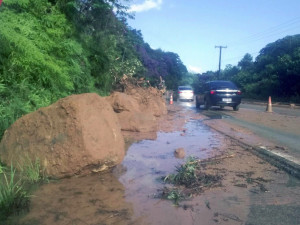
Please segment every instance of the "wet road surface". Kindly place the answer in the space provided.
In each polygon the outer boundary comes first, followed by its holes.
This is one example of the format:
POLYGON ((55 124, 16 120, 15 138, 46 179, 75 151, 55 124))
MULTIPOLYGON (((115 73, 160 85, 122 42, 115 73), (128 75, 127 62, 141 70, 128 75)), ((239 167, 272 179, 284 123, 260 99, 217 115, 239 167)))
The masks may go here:
MULTIPOLYGON (((250 104, 246 104, 242 103, 240 108, 242 109, 238 112, 233 111, 231 107, 225 107, 223 110, 218 107, 214 107, 210 110, 205 110, 204 111, 202 107, 198 112, 204 115, 213 120, 220 119, 227 122, 247 129, 271 142, 275 143, 279 146, 283 146, 289 150, 292 156, 300 159, 300 149, 299 144, 300 136, 300 132, 295 132, 293 129, 289 130, 288 128, 280 129, 287 126, 283 125, 276 128, 272 126, 264 124, 259 120, 255 121, 249 121, 245 118, 237 117, 237 113, 253 113, 257 112, 262 113, 266 111, 266 106, 262 105, 250 104)), ((273 106, 273 111, 275 115, 282 116, 281 119, 283 122, 287 117, 292 118, 300 118, 300 109, 293 109, 286 107, 281 107, 273 106)), ((196 110, 193 103, 187 102, 178 102, 178 104, 182 104, 191 109, 196 110)), ((297 125, 300 126, 300 124, 297 125)))
POLYGON ((192 218, 186 211, 181 208, 175 207, 170 201, 166 201, 155 198, 158 193, 158 189, 162 189, 164 185, 158 178, 174 172, 175 168, 185 161, 182 159, 176 159, 174 156, 174 150, 178 148, 184 148, 187 156, 194 156, 201 159, 207 158, 212 155, 218 153, 217 149, 220 144, 220 136, 211 132, 208 128, 202 125, 200 121, 192 120, 185 125, 186 132, 159 133, 157 140, 147 140, 136 143, 131 146, 122 164, 126 168, 126 173, 120 177, 120 181, 126 188, 126 200, 130 202, 134 202, 135 219, 141 218, 145 218, 145 224, 193 224, 192 218), (211 151, 213 149, 216 151, 211 151))
MULTIPOLYGON (((286 107, 282 107, 274 105, 272 107, 272 111, 279 114, 293 116, 300 116, 300 110, 299 108, 295 109, 289 108, 288 106, 286 107)), ((254 110, 261 111, 266 111, 266 105, 251 104, 243 103, 241 104, 241 108, 254 110)))
POLYGON ((238 126, 246 128, 250 130, 256 134, 265 138, 273 142, 286 147, 291 151, 292 151, 300 156, 300 149, 299 145, 300 135, 294 133, 283 131, 262 125, 262 124, 250 122, 240 119, 237 118, 229 114, 231 113, 218 110, 210 110, 212 111, 208 111, 202 112, 203 114, 212 119, 222 119, 238 126))
MULTIPOLYGON (((187 122, 184 130, 166 133, 158 132, 156 140, 145 140, 134 143, 128 149, 123 163, 114 169, 113 173, 95 174, 89 176, 66 179, 43 185, 34 192, 31 205, 30 212, 13 224, 35 225, 70 225, 131 224, 135 225, 170 224, 174 225, 205 224, 230 224, 259 225, 263 224, 282 225, 295 225, 300 223, 300 181, 277 169, 232 143, 223 149, 224 143, 229 141, 202 124, 201 120, 186 118, 187 122), (160 178, 175 171, 177 165, 186 160, 175 158, 173 154, 176 148, 184 148, 187 156, 196 156, 200 158, 205 158, 220 154, 226 151, 231 154, 235 155, 234 161, 229 160, 218 166, 220 171, 224 171, 224 179, 222 187, 212 189, 190 199, 180 202, 180 206, 174 206, 172 202, 157 198, 157 193, 164 185, 160 178), (261 182, 252 183, 252 175, 261 182)), ((198 113, 194 107, 194 103, 179 103, 186 110, 198 113)))

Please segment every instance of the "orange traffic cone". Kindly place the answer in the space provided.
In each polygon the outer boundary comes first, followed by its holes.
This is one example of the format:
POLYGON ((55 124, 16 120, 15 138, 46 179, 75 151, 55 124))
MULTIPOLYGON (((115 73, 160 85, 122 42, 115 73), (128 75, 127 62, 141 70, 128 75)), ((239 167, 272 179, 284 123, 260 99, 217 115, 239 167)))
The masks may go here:
POLYGON ((271 96, 269 96, 269 99, 268 104, 266 110, 268 112, 272 112, 272 105, 271 100, 271 96))
POLYGON ((171 93, 170 97, 170 101, 169 104, 172 105, 173 103, 173 95, 171 93))

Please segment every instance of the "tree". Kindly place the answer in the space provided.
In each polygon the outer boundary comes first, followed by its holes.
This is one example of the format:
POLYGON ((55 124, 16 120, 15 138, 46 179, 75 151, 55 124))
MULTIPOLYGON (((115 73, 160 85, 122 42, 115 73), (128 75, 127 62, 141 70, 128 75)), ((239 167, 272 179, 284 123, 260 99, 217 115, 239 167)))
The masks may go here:
POLYGON ((238 62, 238 66, 243 70, 250 70, 253 66, 253 57, 248 53, 246 53, 244 57, 243 57, 241 61, 238 62))
POLYGON ((267 91, 261 95, 267 98, 267 95, 272 95, 279 98, 284 99, 295 98, 300 95, 299 82, 299 65, 300 57, 299 53, 300 45, 300 35, 295 35, 293 36, 288 36, 273 43, 268 44, 266 47, 261 50, 259 55, 256 60, 256 66, 255 70, 259 77, 258 81, 263 84, 267 91))
POLYGON ((226 80, 233 80, 236 75, 240 72, 240 70, 237 66, 233 66, 230 64, 228 64, 222 72, 221 77, 221 79, 226 80))
POLYGON ((146 70, 141 73, 141 76, 145 76, 150 80, 153 85, 157 85, 160 81, 160 75, 166 81, 166 85, 168 89, 175 90, 179 84, 181 84, 183 79, 185 79, 185 76, 189 76, 186 68, 182 62, 178 54, 171 52, 165 52, 160 49, 153 50, 148 44, 144 42, 140 31, 133 30, 132 35, 132 40, 134 40, 135 47, 137 51, 139 58, 146 70))

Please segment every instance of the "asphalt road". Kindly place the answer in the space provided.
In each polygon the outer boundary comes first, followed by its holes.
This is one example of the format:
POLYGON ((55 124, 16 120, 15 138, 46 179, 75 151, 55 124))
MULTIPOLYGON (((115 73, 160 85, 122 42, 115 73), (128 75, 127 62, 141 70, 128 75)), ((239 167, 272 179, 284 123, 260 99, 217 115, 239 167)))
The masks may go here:
MULTIPOLYGON (((202 111, 203 114, 211 118, 221 118, 226 121, 242 127, 248 129, 256 134, 269 140, 272 142, 276 142, 279 145, 286 147, 291 151, 296 154, 300 156, 300 147, 299 145, 300 135, 288 131, 284 131, 263 125, 259 121, 255 122, 251 122, 235 117, 234 113, 229 110, 211 110, 209 111, 202 111)), ((296 117, 300 116, 300 109, 294 109, 279 107, 273 107, 273 112, 283 115, 286 115, 296 117)), ((242 104, 241 108, 260 111, 265 111, 265 107, 260 105, 242 104)))
MULTIPOLYGON (((299 108, 293 109, 287 106, 274 106, 274 105, 272 106, 273 112, 284 115, 295 116, 299 116, 300 118, 300 110, 299 108)), ((266 105, 260 104, 256 104, 242 103, 240 107, 246 109, 248 109, 260 111, 266 111, 266 105)))
MULTIPOLYGON (((204 110, 201 105, 199 112, 204 115, 211 119, 221 119, 225 121, 233 124, 247 129, 251 131, 257 135, 268 140, 273 143, 288 148, 292 156, 300 160, 300 132, 297 133, 287 130, 274 129, 274 128, 260 123, 260 121, 250 122, 241 118, 237 118, 235 112, 229 107, 225 107, 225 109, 221 109, 218 107, 214 107, 210 110, 204 110)), ((278 106, 272 105, 273 113, 294 118, 300 118, 300 108, 292 109, 287 106, 278 106)), ((240 108, 247 111, 251 112, 255 111, 260 112, 266 112, 266 105, 262 104, 255 104, 243 103, 240 108)), ((194 102, 181 102, 177 101, 177 103, 185 107, 190 108, 196 110, 194 102)))
MULTIPOLYGON (((286 183, 283 178, 277 178, 271 182, 274 188, 261 195, 257 195, 255 191, 251 190, 249 193, 249 212, 245 221, 238 224, 251 225, 271 224, 275 225, 288 224, 294 225, 299 224, 299 204, 293 203, 286 199, 297 199, 299 196, 299 179, 290 176, 286 183), (283 199, 277 199, 279 197, 283 199)), ((256 113, 252 111, 265 112, 266 108, 262 105, 242 104, 241 109, 238 113, 233 111, 232 108, 219 109, 217 107, 207 111, 202 108, 198 111, 193 102, 177 102, 182 106, 196 111, 201 114, 207 116, 209 121, 215 122, 220 120, 246 128, 267 139, 279 141, 284 146, 288 146, 296 151, 300 153, 299 144, 300 135, 290 132, 283 132, 264 125, 258 121, 256 122, 251 122, 244 120, 240 117, 237 117, 238 114, 250 112, 254 114, 256 113)), ((295 121, 300 115, 300 110, 274 106, 273 109, 274 115, 281 114, 280 118, 291 117, 291 121, 295 121)), ((235 193, 234 199, 238 199, 238 205, 242 208, 246 203, 241 201, 241 197, 236 191, 235 193)), ((227 201, 226 197, 227 189, 226 192, 222 193, 222 197, 227 201)), ((250 163, 246 159, 245 163, 250 163)), ((222 224, 223 221, 217 221, 222 224)))

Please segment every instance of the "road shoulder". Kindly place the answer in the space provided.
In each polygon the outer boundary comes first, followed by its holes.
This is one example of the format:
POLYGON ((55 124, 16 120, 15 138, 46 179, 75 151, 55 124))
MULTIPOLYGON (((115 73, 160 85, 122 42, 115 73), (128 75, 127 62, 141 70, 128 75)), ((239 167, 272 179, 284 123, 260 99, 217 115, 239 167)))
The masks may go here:
POLYGON ((233 124, 227 121, 220 120, 216 120, 204 119, 203 121, 206 125, 224 135, 234 140, 246 149, 257 155, 272 164, 299 178, 300 178, 300 160, 294 155, 284 147, 277 145, 262 137, 255 134, 251 131, 233 124))

